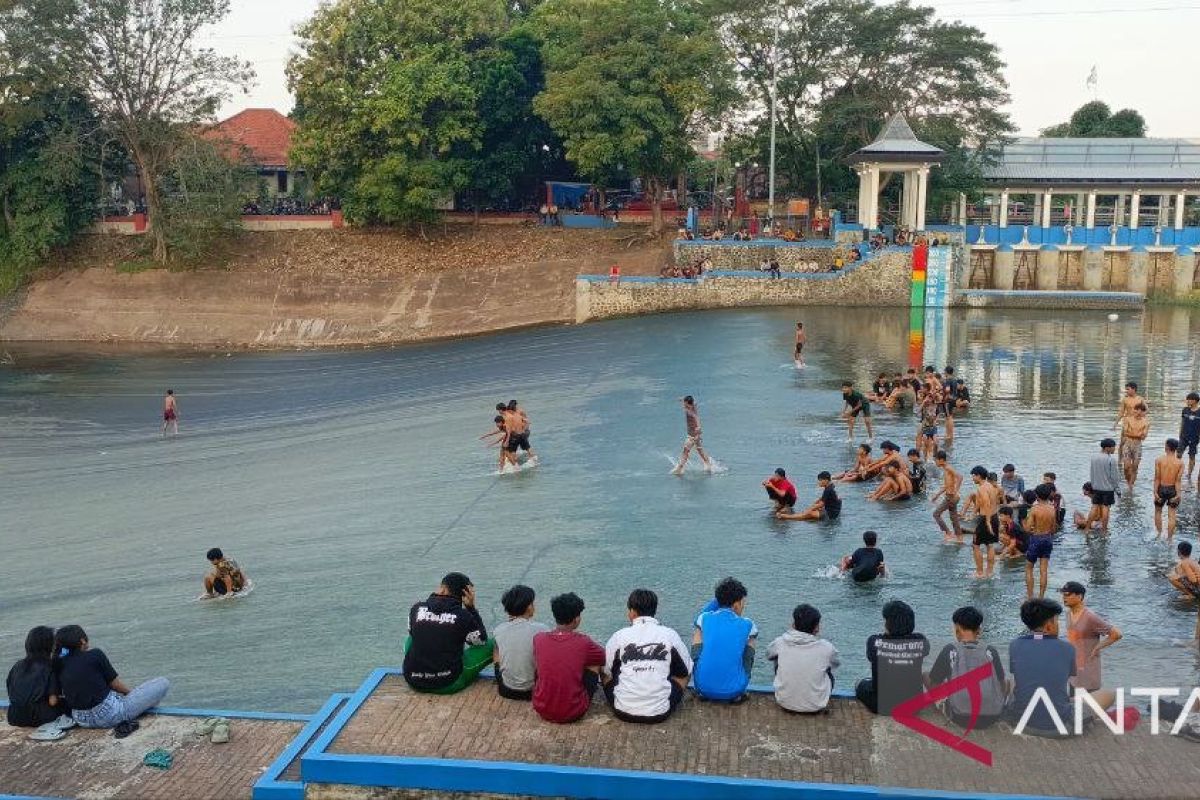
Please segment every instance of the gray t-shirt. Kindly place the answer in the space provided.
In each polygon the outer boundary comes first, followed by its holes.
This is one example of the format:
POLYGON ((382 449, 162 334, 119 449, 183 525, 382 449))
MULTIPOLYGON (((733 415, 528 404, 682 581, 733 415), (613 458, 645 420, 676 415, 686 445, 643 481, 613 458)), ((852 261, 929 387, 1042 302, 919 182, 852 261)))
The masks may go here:
POLYGON ((814 712, 825 708, 828 704, 833 686, 832 670, 841 663, 836 649, 829 641, 793 629, 786 632, 770 643, 767 656, 775 665, 774 689, 777 703, 785 709, 798 712, 814 712))
POLYGON ((1121 474, 1115 455, 1102 452, 1093 456, 1090 463, 1090 480, 1094 491, 1115 492, 1119 490, 1121 474))
POLYGON ((538 633, 548 631, 547 625, 524 618, 514 618, 498 625, 493 632, 493 638, 499 651, 500 657, 497 665, 502 675, 503 684, 508 688, 517 691, 527 691, 533 689, 536 673, 533 650, 533 638, 538 633))

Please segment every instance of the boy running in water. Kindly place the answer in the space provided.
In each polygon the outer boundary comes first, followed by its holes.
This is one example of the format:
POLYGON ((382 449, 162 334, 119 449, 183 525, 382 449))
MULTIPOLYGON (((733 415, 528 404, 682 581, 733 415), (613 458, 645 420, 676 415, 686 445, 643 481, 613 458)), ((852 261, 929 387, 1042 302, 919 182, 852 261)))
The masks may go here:
POLYGON ((681 456, 677 467, 673 470, 673 474, 678 475, 682 473, 688 462, 693 447, 704 465, 705 470, 711 472, 712 468, 711 462, 702 446, 702 428, 693 396, 687 395, 680 399, 685 413, 686 437, 681 456))
POLYGON ((1030 509, 1024 528, 1028 534, 1028 545, 1026 551, 1026 577, 1027 599, 1033 599, 1034 581, 1033 569, 1035 562, 1038 566, 1040 582, 1038 597, 1045 597, 1048 581, 1048 566, 1053 547, 1053 535, 1058 526, 1056 510, 1051 500, 1053 492, 1050 484, 1044 483, 1035 488, 1036 501, 1030 509))
POLYGON ((853 441, 856 421, 859 415, 863 416, 868 438, 868 442, 873 440, 873 428, 870 403, 861 392, 855 390, 851 381, 844 381, 842 385, 842 393, 845 403, 845 408, 842 413, 842 417, 847 421, 848 431, 847 442, 853 441))
POLYGON ((942 487, 930 499, 934 506, 933 517, 944 537, 945 542, 963 543, 963 536, 958 511, 959 493, 963 477, 949 465, 947 453, 943 450, 939 450, 934 457, 935 464, 943 473, 942 487), (941 517, 948 512, 951 526, 949 529, 941 517))
POLYGON ((1134 407, 1131 413, 1123 418, 1121 433, 1120 457, 1124 476, 1131 493, 1136 480, 1142 457, 1143 444, 1148 434, 1149 421, 1146 415, 1146 404, 1138 402, 1134 407))
POLYGON ((797 367, 805 367, 805 362, 802 353, 806 340, 806 336, 802 322, 797 322, 796 326, 794 355, 794 359, 797 367))
POLYGON ((1156 459, 1153 487, 1154 495, 1154 520, 1157 538, 1162 537, 1162 510, 1164 505, 1168 507, 1167 540, 1171 540, 1175 534, 1178 508, 1182 494, 1182 484, 1183 462, 1178 456, 1179 444, 1175 439, 1166 439, 1164 453, 1156 459))
POLYGON ((994 570, 995 551, 993 546, 999 541, 999 522, 996 512, 998 507, 996 491, 987 481, 988 473, 985 467, 977 466, 971 469, 972 480, 976 487, 976 491, 965 504, 964 509, 973 507, 978 514, 973 540, 972 552, 976 567, 975 578, 991 578, 994 570), (986 554, 986 572, 985 569, 985 552, 986 554))

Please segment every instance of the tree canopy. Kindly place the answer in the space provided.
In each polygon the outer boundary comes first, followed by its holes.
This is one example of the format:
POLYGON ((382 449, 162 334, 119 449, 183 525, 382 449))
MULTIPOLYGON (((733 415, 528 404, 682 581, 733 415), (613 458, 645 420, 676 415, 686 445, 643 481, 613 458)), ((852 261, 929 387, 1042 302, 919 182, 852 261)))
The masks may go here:
POLYGON ((1073 113, 1069 121, 1044 129, 1041 133, 1042 137, 1056 138, 1079 137, 1104 138, 1143 138, 1146 134, 1146 122, 1140 113, 1132 109, 1123 109, 1114 113, 1107 104, 1101 101, 1092 101, 1083 105, 1073 113))
POLYGON ((583 175, 596 179, 621 168, 641 178, 653 211, 652 231, 662 229, 661 204, 664 184, 688 165, 693 155, 690 142, 703 123, 716 117, 728 101, 729 74, 714 27, 696 3, 662 0, 547 0, 534 14, 535 25, 542 35, 547 88, 534 99, 534 108, 563 139, 567 156, 583 175))

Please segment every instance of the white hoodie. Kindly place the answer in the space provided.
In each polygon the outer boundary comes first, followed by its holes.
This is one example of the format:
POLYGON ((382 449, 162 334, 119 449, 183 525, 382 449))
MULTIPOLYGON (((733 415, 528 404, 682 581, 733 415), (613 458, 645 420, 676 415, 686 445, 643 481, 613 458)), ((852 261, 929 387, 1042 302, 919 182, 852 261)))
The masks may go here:
POLYGON ((787 710, 799 712, 813 712, 823 710, 828 704, 833 686, 832 670, 840 665, 839 653, 830 642, 813 635, 790 629, 769 644, 767 658, 775 662, 776 670, 774 681, 775 697, 778 704, 787 710))

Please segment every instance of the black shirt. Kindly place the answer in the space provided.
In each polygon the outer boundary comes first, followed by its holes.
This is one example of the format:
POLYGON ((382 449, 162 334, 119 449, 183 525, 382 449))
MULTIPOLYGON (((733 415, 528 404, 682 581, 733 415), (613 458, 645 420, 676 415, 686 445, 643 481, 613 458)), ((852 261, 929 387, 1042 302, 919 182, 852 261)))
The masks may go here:
POLYGON ((85 651, 75 651, 60 661, 59 676, 62 692, 69 707, 74 710, 90 710, 101 704, 107 697, 111 690, 110 684, 119 676, 101 649, 90 649, 85 651))
POLYGON ((10 725, 24 727, 36 727, 56 719, 60 715, 60 711, 49 705, 49 696, 59 694, 58 681, 49 661, 37 660, 28 664, 23 660, 14 664, 7 676, 6 689, 10 704, 7 710, 7 720, 10 725))
POLYGON ((487 635, 484 623, 475 609, 464 606, 458 598, 434 594, 425 601, 414 604, 409 612, 409 632, 412 642, 404 656, 403 670, 406 681, 415 688, 424 690, 444 688, 454 683, 463 671, 463 645, 476 645, 486 643, 487 635))
POLYGON ((824 511, 829 519, 836 519, 840 514, 842 506, 842 502, 833 485, 830 484, 824 487, 821 497, 824 511))
POLYGON ((913 493, 918 493, 922 491, 927 475, 927 470, 924 464, 920 462, 913 462, 909 461, 909 474, 910 480, 913 486, 913 493))
POLYGON ((878 576, 879 566, 883 564, 884 558, 882 551, 875 547, 860 547, 852 554, 849 564, 852 579, 857 582, 865 582, 873 580, 878 576))
POLYGON ((1189 443, 1200 441, 1200 406, 1194 411, 1185 406, 1181 412, 1181 420, 1180 437, 1181 441, 1189 443))
POLYGON ((929 641, 921 634, 914 633, 906 636, 873 635, 867 640, 866 653, 872 669, 872 679, 877 695, 877 714, 890 715, 895 706, 923 692, 922 667, 923 659, 930 651, 929 641))

